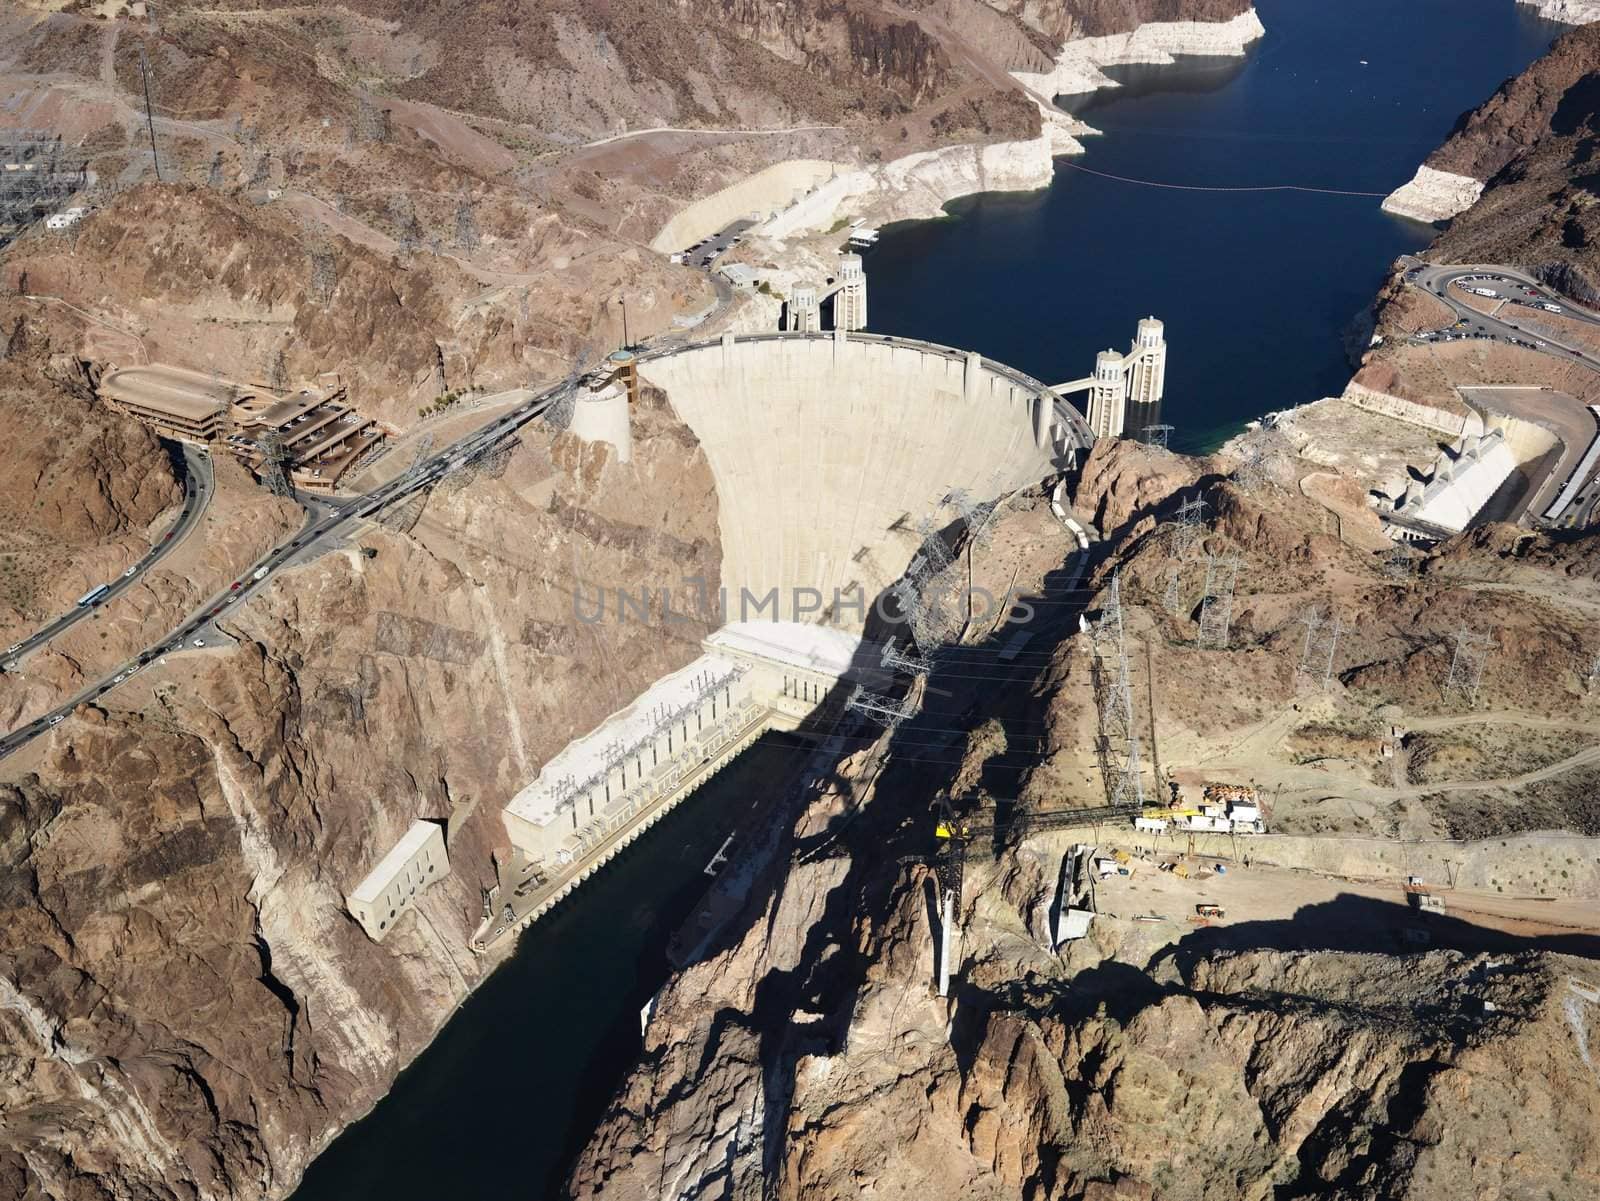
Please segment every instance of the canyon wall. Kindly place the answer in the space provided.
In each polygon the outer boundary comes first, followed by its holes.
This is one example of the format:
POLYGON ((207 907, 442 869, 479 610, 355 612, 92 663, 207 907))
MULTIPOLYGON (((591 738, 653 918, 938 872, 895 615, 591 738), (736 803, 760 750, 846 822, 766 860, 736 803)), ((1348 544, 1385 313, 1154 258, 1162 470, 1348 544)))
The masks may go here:
POLYGON ((10 1067, 0 1074, 0 1194, 19 1197, 278 1198, 290 1191, 312 1156, 376 1100, 492 965, 466 949, 505 840, 498 809, 564 743, 694 656, 709 624, 696 618, 669 630, 577 620, 573 590, 675 585, 683 575, 717 575, 716 504, 708 468, 693 435, 648 396, 639 414, 632 464, 533 425, 505 465, 464 486, 436 488, 410 534, 375 526, 353 546, 288 572, 221 623, 237 644, 152 664, 101 707, 90 706, 8 761, 1 789, 0 1035, 10 1067), (370 941, 346 911, 344 898, 417 817, 450 823, 449 876, 426 891, 381 945, 370 941))
MULTIPOLYGON (((1119 576, 1123 618, 1142 668, 1165 772, 1175 779, 1281 778, 1273 821, 1303 836, 1225 850, 1227 877, 1181 883, 1188 901, 1241 888, 1270 862, 1292 868, 1261 883, 1279 916, 1234 912, 1225 928, 1207 929, 1189 902, 1166 918, 1149 915, 1171 877, 1140 858, 1115 902, 1103 891, 1089 936, 1056 949, 1048 925, 1066 849, 1082 838, 1120 845, 1111 823, 1052 834, 991 832, 1007 796, 1037 813, 1100 804, 1094 655, 1087 634, 1037 633, 1015 673, 977 677, 970 657, 927 676, 926 712, 847 757, 795 809, 774 857, 735 859, 746 905, 655 998, 640 1062, 575 1167, 569 1189, 576 1198, 950 1196, 1085 1201, 1301 1197, 1450 1199, 1464 1194, 1584 1196, 1600 1183, 1600 1075, 1591 1050, 1600 997, 1594 938, 1556 924, 1498 934, 1456 916, 1423 930, 1420 941, 1500 937, 1506 954, 1421 949, 1402 934, 1416 922, 1397 888, 1401 874, 1461 867, 1462 903, 1549 887, 1577 908, 1592 905, 1594 837, 1502 837, 1519 821, 1595 834, 1587 770, 1573 771, 1557 808, 1537 791, 1492 794, 1475 844, 1395 840, 1398 823, 1456 822, 1455 800, 1406 789, 1392 811, 1347 819, 1343 809, 1385 792, 1373 705, 1452 727, 1460 715, 1440 701, 1434 639, 1470 615, 1498 630, 1482 704, 1559 716, 1580 685, 1543 639, 1587 647, 1595 547, 1503 528, 1447 545, 1416 582, 1399 592, 1366 540, 1328 532, 1325 511, 1294 486, 1296 466, 1279 452, 1266 455, 1268 481, 1248 489, 1219 481, 1229 466, 1119 442, 1095 449, 1069 501, 1107 534, 1091 588, 1119 576), (1199 607, 1162 605, 1173 553, 1157 524, 1198 487, 1213 514, 1200 537, 1205 553, 1244 557, 1231 650, 1200 650, 1192 639, 1199 607), (1349 645, 1324 696, 1295 682, 1306 602, 1332 589, 1349 645), (931 832, 938 799, 966 805, 976 829, 959 876, 931 832), (949 1000, 936 996, 939 897, 961 878, 949 1000), (1382 898, 1324 872, 1386 882, 1382 898), (1506 1112, 1538 1112, 1537 1123, 1506 1123, 1506 1112)), ((1017 513, 996 519, 1000 543, 1017 513)))
POLYGON ((1515 189, 1515 185, 1541 181, 1538 187, 1554 184, 1557 175, 1576 163, 1570 162, 1573 138, 1592 116, 1595 108, 1592 77, 1600 56, 1600 29, 1587 25, 1557 38, 1549 51, 1499 88, 1475 110, 1461 116, 1449 138, 1427 158, 1417 177, 1392 194, 1383 207, 1406 216, 1432 221, 1448 220, 1469 209, 1484 192, 1485 186, 1526 191, 1535 208, 1546 207, 1532 198, 1532 189, 1515 189))

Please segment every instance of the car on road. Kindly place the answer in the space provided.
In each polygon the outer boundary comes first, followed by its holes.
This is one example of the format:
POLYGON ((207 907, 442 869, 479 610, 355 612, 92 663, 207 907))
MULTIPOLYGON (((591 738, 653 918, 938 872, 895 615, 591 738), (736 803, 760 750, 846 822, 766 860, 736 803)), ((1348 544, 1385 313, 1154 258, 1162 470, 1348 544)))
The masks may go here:
POLYGON ((224 604, 230 605, 236 602, 239 598, 236 594, 228 597, 224 604))
POLYGON ((230 586, 230 591, 237 591, 241 586, 243 582, 237 581, 230 586))
POLYGON ((205 638, 197 638, 194 638, 191 645, 195 647, 204 647, 206 644, 205 638))
POLYGON ((6 654, 14 654, 22 648, 23 644, 21 642, 11 645, 7 650, 6 654))
POLYGON ((221 613, 223 607, 219 605, 219 606, 210 611, 209 616, 214 617, 221 613))
POLYGON ((48 719, 46 724, 53 727, 58 724, 64 719, 64 715, 60 715, 58 714, 48 719))
POLYGON ((113 678, 113 683, 121 683, 126 679, 127 673, 120 673, 113 678))
POLYGON ((264 566, 255 571, 251 578, 258 581, 264 578, 268 573, 270 567, 264 566))
POLYGON ((128 578, 133 576, 138 570, 138 564, 131 566, 122 573, 123 578, 128 578))

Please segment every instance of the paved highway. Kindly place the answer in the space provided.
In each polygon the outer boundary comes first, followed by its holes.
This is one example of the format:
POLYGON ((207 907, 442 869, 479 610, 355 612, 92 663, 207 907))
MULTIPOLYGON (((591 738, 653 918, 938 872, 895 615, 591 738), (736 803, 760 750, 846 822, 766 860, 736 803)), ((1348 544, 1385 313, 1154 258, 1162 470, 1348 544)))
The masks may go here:
POLYGON ((1486 339, 1519 345, 1562 359, 1575 360, 1600 373, 1600 358, 1559 339, 1527 329, 1523 323, 1542 317, 1558 316, 1600 327, 1600 316, 1574 306, 1571 301, 1554 294, 1529 276, 1498 266, 1440 266, 1424 264, 1407 271, 1407 282, 1439 298, 1466 324, 1413 336, 1413 341, 1432 342, 1461 339, 1476 334, 1486 339), (1494 295, 1470 297, 1476 301, 1494 306, 1494 315, 1482 313, 1468 304, 1466 288, 1482 288, 1494 295), (1560 313, 1552 313, 1536 306, 1543 304, 1556 305, 1560 313))
MULTIPOLYGON (((341 540, 386 507, 432 485, 448 473, 462 469, 529 422, 539 417, 553 402, 579 385, 570 379, 537 395, 531 393, 521 405, 415 465, 383 486, 356 498, 318 507, 298 534, 246 568, 237 581, 205 602, 167 636, 57 708, 0 738, 0 758, 4 758, 61 722, 79 705, 97 700, 159 657, 186 649, 198 649, 230 642, 213 623, 230 608, 267 585, 280 570, 298 561, 304 561, 341 540)), ((210 476, 207 472, 205 492, 210 493, 210 476)))
POLYGON ((209 455, 191 446, 184 446, 183 451, 186 468, 184 503, 176 522, 145 556, 107 584, 107 592, 88 605, 77 605, 26 639, 7 648, 3 656, 3 669, 8 672, 15 671, 27 656, 102 608, 139 581, 142 576, 178 546, 199 521, 214 495, 214 480, 209 455))

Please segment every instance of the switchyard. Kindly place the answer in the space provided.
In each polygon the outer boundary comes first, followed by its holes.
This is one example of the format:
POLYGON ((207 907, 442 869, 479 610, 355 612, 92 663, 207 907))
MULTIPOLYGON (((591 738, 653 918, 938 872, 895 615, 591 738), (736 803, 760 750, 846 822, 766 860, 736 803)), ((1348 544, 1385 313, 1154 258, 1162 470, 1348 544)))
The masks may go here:
MULTIPOLYGON (((32 225, 45 220, 64 207, 67 200, 88 185, 88 173, 85 161, 71 155, 60 137, 43 130, 19 130, 0 130, 0 247, 4 247, 32 225)), ((75 214, 63 215, 62 226, 70 224, 83 214, 81 207, 75 214)))

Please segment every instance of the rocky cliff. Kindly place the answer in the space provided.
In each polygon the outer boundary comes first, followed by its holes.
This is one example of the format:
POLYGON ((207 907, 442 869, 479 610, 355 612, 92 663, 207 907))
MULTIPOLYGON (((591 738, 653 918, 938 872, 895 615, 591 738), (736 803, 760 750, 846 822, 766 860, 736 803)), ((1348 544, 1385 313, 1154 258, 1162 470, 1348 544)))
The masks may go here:
POLYGON ((9 298, 0 305, 0 417, 0 477, 7 481, 0 493, 0 639, 6 643, 70 605, 85 571, 121 566, 148 548, 140 539, 152 521, 182 498, 170 457, 144 427, 111 413, 93 401, 91 384, 73 353, 73 339, 55 336, 37 306, 9 298))
POLYGON ((1416 177, 1384 202, 1387 209, 1423 220, 1440 221, 1467 214, 1451 231, 1454 245, 1482 247, 1483 261, 1530 262, 1529 255, 1563 256, 1562 251, 1582 250, 1575 231, 1564 231, 1558 216, 1584 208, 1588 130, 1595 116, 1594 73, 1600 62, 1600 29, 1587 24, 1558 38, 1546 54, 1504 84, 1482 105, 1461 117, 1447 141, 1430 155, 1416 177), (1485 198, 1475 217, 1468 213, 1481 196, 1485 198), (1494 258, 1490 251, 1518 258, 1494 258))
MULTIPOLYGON (((1253 866, 1233 848, 1226 875, 1177 880, 1109 824, 1067 835, 979 832, 964 862, 948 1003, 935 995, 939 898, 952 876, 932 834, 932 801, 948 796, 998 825, 1012 795, 1036 812, 1104 803, 1096 744, 1096 667, 1088 638, 1037 635, 1031 666, 935 669, 924 697, 952 700, 848 758, 802 804, 777 857, 734 866, 752 881, 747 906, 657 998, 640 1062, 572 1174, 574 1196, 1113 1198, 1584 1196, 1600 1185, 1600 1076, 1592 1049, 1600 943, 1553 923, 1502 926, 1467 917, 1418 928, 1399 887, 1405 868, 1383 894, 1318 873, 1253 866), (1064 850, 1083 838, 1135 850, 1129 881, 1102 884, 1090 936, 1055 951, 1049 916, 1064 850), (1226 899, 1227 921, 1195 924, 1195 902, 1226 899), (1506 1112, 1540 1115, 1508 1128, 1506 1112)), ((1440 703, 1431 631, 1466 620, 1499 623, 1498 652, 1479 704, 1486 730, 1514 709, 1536 727, 1541 697, 1579 686, 1541 637, 1587 638, 1582 598, 1594 587, 1593 546, 1487 532, 1448 546, 1408 585, 1389 580, 1354 529, 1329 534, 1325 511, 1293 482, 1308 468, 1268 444, 1266 479, 1246 489, 1221 479, 1232 467, 1122 444, 1096 451, 1072 500, 1108 532, 1099 584, 1116 568, 1137 677, 1135 730, 1161 761, 1161 781, 1273 778, 1274 825, 1326 833, 1291 843, 1370 854, 1377 842, 1333 833, 1381 829, 1406 864, 1453 848, 1487 855, 1490 894, 1532 889, 1561 863, 1567 916, 1593 904, 1595 839, 1566 839, 1554 852, 1426 842, 1466 813, 1441 801, 1514 784, 1418 758, 1388 773, 1381 720, 1460 737, 1463 723, 1440 703), (1200 651, 1193 638, 1195 578, 1166 606, 1171 504, 1198 489, 1214 515, 1201 541, 1206 554, 1246 560, 1229 651, 1200 651), (1329 595, 1348 632, 1327 692, 1296 682, 1306 602, 1329 595)), ((1583 827, 1592 737, 1550 752, 1574 791, 1559 813, 1536 790, 1483 816, 1478 834, 1505 829, 1510 805, 1527 804, 1537 826, 1583 827)), ((1489 753, 1487 773, 1509 772, 1511 756, 1489 753)))
POLYGON ((287 575, 225 623, 237 646, 151 666, 106 709, 88 708, 6 764, 0 799, 4 865, 0 949, 0 1111, 0 1194, 19 1197, 278 1198, 347 1122, 371 1106, 490 966, 466 950, 503 836, 499 807, 554 752, 665 672, 695 657, 704 622, 674 627, 672 639, 638 624, 584 624, 575 618, 574 589, 675 585, 683 575, 717 576, 716 510, 709 472, 695 440, 663 409, 641 412, 632 465, 535 426, 508 461, 461 488, 435 491, 410 534, 378 527, 355 549, 331 553, 287 575), (450 871, 379 946, 345 912, 344 897, 418 816, 450 823, 450 871))

